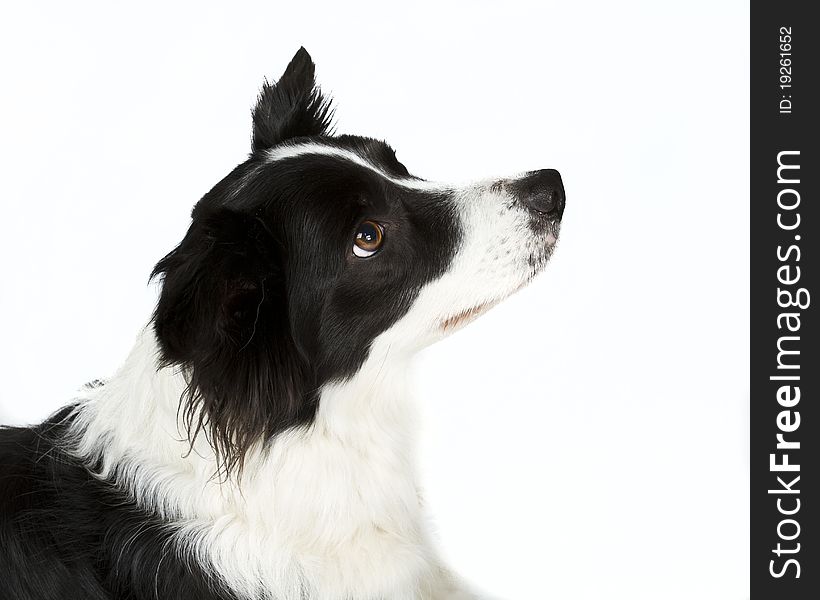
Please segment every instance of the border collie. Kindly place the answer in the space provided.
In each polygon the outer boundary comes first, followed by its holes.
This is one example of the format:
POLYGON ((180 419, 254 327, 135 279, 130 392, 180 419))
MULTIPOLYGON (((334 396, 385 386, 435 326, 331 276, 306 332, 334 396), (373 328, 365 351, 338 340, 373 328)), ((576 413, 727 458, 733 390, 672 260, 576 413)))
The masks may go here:
POLYGON ((179 245, 157 263, 152 275, 163 283, 155 311, 120 370, 108 380, 87 385, 74 402, 38 426, 0 430, 0 597, 5 600, 216 599, 247 600, 432 600, 474 597, 442 563, 431 542, 414 470, 415 411, 405 392, 406 367, 413 353, 469 321, 529 282, 548 260, 556 243, 565 200, 560 174, 548 169, 462 186, 432 183, 410 174, 387 143, 366 137, 332 134, 330 102, 315 85, 313 60, 300 48, 276 84, 264 83, 253 116, 251 156, 215 185, 193 208, 191 225, 179 245))

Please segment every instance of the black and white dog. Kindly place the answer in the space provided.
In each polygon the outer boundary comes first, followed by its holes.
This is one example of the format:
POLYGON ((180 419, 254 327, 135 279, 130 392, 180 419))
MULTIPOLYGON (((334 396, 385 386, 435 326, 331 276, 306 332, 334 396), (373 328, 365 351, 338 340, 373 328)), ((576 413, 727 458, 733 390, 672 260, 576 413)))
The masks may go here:
POLYGON ((414 410, 405 393, 405 368, 413 354, 521 288, 545 265, 555 245, 564 206, 563 184, 556 170, 545 170, 459 187, 425 181, 410 174, 386 143, 360 136, 330 135, 330 104, 315 85, 313 62, 301 48, 277 83, 264 85, 253 115, 252 153, 195 205, 187 235, 153 270, 163 283, 155 313, 122 368, 108 380, 87 385, 76 402, 37 427, 0 430, 0 598, 7 600, 187 599, 282 600, 429 600, 473 597, 441 563, 429 538, 414 472, 414 410))

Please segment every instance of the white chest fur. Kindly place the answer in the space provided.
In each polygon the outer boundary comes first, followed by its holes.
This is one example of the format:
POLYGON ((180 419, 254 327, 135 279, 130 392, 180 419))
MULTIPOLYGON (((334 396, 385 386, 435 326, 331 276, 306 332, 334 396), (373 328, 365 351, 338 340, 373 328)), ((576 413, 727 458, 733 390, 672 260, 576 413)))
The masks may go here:
POLYGON ((178 549, 208 567, 215 576, 246 598, 339 600, 362 599, 402 600, 450 597, 449 576, 443 571, 428 539, 418 495, 413 463, 415 420, 412 406, 404 397, 404 365, 365 366, 352 380, 323 388, 317 418, 309 428, 286 432, 269 449, 255 448, 249 453, 240 482, 215 476, 215 455, 202 434, 190 452, 176 411, 185 383, 183 375, 169 368, 156 371, 156 344, 151 328, 145 328, 127 362, 111 380, 83 397, 75 427, 77 451, 88 460, 100 460, 101 476, 122 484, 142 505, 163 515, 175 527, 178 549))

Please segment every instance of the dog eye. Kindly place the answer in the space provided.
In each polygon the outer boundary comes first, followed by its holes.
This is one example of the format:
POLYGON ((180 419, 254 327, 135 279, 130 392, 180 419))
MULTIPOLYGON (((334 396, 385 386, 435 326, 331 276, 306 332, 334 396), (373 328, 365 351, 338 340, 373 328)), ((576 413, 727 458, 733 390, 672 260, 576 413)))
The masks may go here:
POLYGON ((371 256, 376 253, 382 244, 384 239, 383 229, 380 225, 372 221, 364 221, 357 228, 354 239, 353 252, 356 256, 364 258, 371 256))

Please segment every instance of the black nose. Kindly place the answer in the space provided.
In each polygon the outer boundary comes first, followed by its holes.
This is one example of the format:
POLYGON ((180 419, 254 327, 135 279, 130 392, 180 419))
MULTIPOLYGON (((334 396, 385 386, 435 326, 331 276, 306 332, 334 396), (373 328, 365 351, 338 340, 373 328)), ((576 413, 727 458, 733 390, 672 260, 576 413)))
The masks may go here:
POLYGON ((565 193, 561 177, 558 171, 551 169, 545 169, 531 172, 514 182, 511 187, 518 200, 532 212, 560 219, 563 213, 565 205, 565 193))

